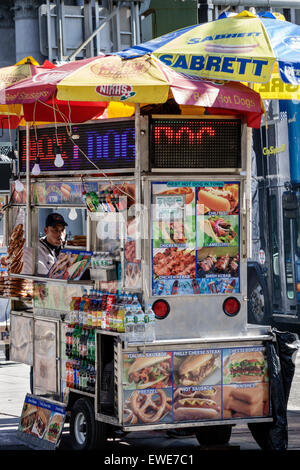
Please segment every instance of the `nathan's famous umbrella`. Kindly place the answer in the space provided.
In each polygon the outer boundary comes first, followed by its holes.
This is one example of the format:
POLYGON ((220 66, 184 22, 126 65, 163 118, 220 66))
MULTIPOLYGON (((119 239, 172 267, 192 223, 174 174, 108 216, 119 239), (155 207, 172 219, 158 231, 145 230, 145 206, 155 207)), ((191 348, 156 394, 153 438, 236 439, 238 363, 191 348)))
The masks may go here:
POLYGON ((108 108, 108 116, 132 115, 134 111, 133 103, 146 104, 158 104, 165 103, 170 97, 175 99, 178 105, 206 107, 212 112, 243 114, 249 127, 259 127, 262 111, 261 96, 241 83, 225 82, 216 83, 179 73, 166 66, 157 59, 145 56, 131 60, 124 60, 118 55, 96 57, 73 62, 57 67, 51 71, 24 81, 21 85, 17 84, 6 89, 5 94, 6 103, 26 103, 35 106, 51 99, 64 99, 71 103, 70 108, 77 103, 87 102, 95 104, 101 102, 111 102, 108 108))
POLYGON ((40 66, 30 55, 12 66, 0 68, 0 107, 0 127, 13 129, 28 122, 67 122, 71 119, 75 122, 82 122, 102 115, 108 103, 88 103, 77 102, 71 106, 70 102, 64 101, 60 101, 53 97, 50 100, 44 99, 42 103, 37 101, 34 93, 29 97, 23 87, 27 80, 37 80, 38 75, 42 73, 46 74, 56 69, 56 66, 47 60, 40 66), (16 103, 10 94, 11 101, 6 100, 6 90, 13 86, 16 86, 22 96, 22 101, 16 103))
MULTIPOLYGON (((130 59, 148 54, 155 57, 174 70, 207 79, 229 80, 242 82, 262 84, 270 83, 275 77, 275 88, 264 86, 258 88, 262 98, 292 99, 300 97, 300 93, 297 87, 300 83, 300 26, 283 20, 267 13, 260 15, 253 14, 248 11, 244 11, 239 14, 230 16, 207 23, 190 26, 170 33, 145 43, 134 46, 120 53, 123 58, 130 59)), ((60 98, 68 96, 67 89, 62 89, 59 93, 60 98)))

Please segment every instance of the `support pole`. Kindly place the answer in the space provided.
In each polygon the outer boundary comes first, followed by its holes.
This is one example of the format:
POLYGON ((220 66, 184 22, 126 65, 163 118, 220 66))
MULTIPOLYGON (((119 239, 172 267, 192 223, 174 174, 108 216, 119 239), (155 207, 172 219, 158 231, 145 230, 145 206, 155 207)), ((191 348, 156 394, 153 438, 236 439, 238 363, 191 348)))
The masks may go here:
POLYGON ((32 246, 31 235, 31 213, 30 215, 31 207, 31 202, 30 179, 30 172, 29 149, 29 145, 30 133, 29 124, 27 121, 26 126, 26 239, 25 246, 28 247, 32 246))

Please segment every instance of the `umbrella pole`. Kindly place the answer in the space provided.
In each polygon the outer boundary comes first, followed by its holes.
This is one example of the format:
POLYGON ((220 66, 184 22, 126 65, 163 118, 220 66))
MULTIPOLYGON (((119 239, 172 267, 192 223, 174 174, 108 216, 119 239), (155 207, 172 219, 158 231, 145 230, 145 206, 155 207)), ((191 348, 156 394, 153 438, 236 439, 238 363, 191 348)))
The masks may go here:
POLYGON ((30 135, 29 128, 29 124, 30 123, 26 122, 26 243, 25 247, 30 247, 31 245, 31 216, 30 212, 31 208, 31 201, 30 180, 30 172, 29 149, 29 141, 30 135))
POLYGON ((250 258, 252 257, 252 193, 251 189, 252 171, 252 128, 247 127, 247 131, 246 156, 247 160, 246 165, 246 196, 247 218, 248 219, 247 226, 247 257, 250 258))
POLYGON ((140 110, 140 106, 137 102, 135 105, 135 209, 136 225, 138 229, 136 236, 136 259, 139 260, 141 259, 141 233, 138 231, 142 229, 141 228, 140 223, 141 219, 140 215, 141 211, 141 170, 140 139, 141 133, 140 110))

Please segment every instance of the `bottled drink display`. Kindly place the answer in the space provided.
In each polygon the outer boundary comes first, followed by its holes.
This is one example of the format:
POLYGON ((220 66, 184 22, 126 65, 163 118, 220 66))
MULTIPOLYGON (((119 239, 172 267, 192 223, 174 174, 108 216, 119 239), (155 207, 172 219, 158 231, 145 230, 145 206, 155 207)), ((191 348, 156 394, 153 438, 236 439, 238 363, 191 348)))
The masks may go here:
POLYGON ((155 314, 152 309, 151 304, 148 304, 148 307, 145 314, 145 340, 146 342, 150 342, 155 341, 156 337, 155 330, 155 314))
POLYGON ((103 292, 92 288, 89 293, 85 288, 82 297, 73 297, 70 306, 70 320, 66 327, 65 338, 65 352, 67 357, 66 366, 66 383, 68 387, 91 393, 95 391, 95 328, 114 331, 120 333, 125 333, 125 340, 128 342, 150 342, 155 340, 155 315, 150 304, 144 311, 138 299, 137 295, 122 293, 119 296, 115 293, 103 292))

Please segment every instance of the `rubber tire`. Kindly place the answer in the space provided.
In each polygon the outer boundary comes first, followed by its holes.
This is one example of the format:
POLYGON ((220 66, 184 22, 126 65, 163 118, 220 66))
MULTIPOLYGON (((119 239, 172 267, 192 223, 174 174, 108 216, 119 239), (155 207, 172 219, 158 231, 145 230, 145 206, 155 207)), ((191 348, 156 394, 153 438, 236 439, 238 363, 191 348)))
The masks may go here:
POLYGON ((219 425, 215 426, 210 426, 198 428, 195 429, 195 435, 200 445, 208 445, 206 446, 215 445, 223 445, 227 444, 230 440, 232 429, 232 425, 219 425))
POLYGON ((265 312, 264 304, 265 306, 265 300, 262 286, 261 285, 256 276, 249 279, 248 292, 248 322, 252 324, 267 325, 268 323, 265 312), (253 309, 252 303, 256 304, 253 309))
POLYGON ((269 445, 268 438, 269 434, 272 424, 273 423, 248 423, 248 427, 254 439, 259 446, 262 450, 271 450, 270 443, 269 445))
POLYGON ((106 441, 106 427, 105 423, 99 422, 95 420, 94 412, 94 408, 90 400, 85 398, 81 398, 74 403, 71 411, 70 426, 70 433, 72 449, 75 450, 91 450, 103 447, 106 441), (86 427, 85 433, 86 435, 83 442, 78 442, 76 435, 76 431, 75 427, 77 426, 76 421, 80 415, 84 418, 86 427))

